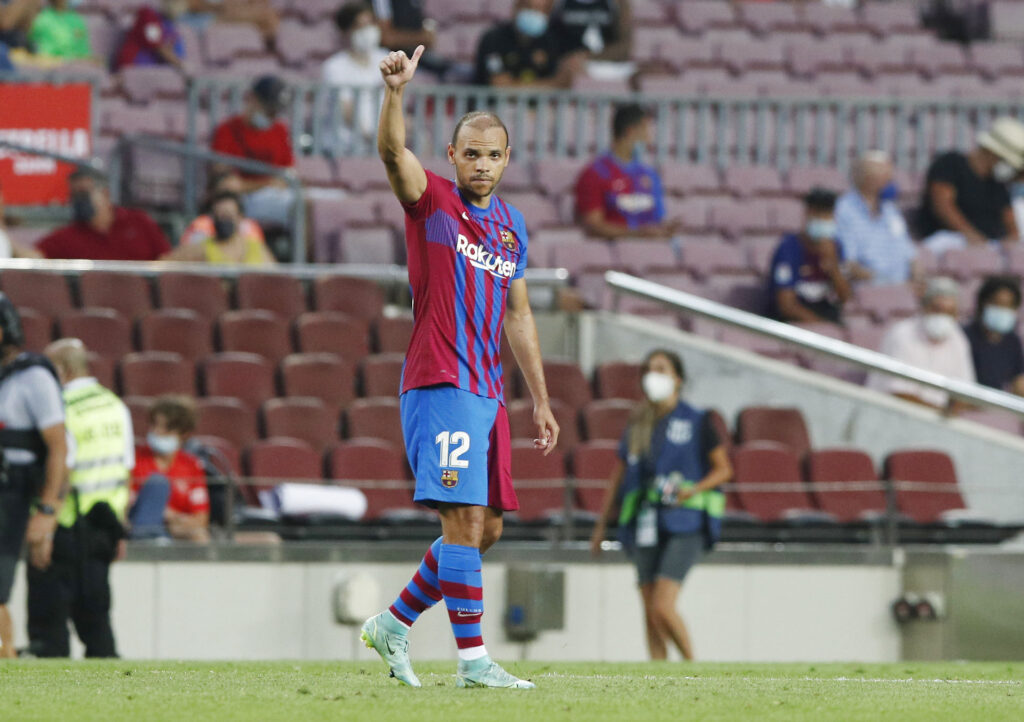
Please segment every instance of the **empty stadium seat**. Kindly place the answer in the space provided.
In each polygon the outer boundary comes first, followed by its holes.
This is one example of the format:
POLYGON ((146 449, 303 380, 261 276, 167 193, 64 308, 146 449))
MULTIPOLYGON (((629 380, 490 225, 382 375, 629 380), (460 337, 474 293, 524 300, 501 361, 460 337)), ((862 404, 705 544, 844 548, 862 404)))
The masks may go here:
POLYGON ((338 355, 353 363, 357 363, 370 353, 368 324, 366 320, 338 312, 312 312, 303 314, 296 320, 296 332, 299 350, 304 353, 326 352, 338 355))
MULTIPOLYGON (((559 433, 558 448, 568 453, 579 443, 580 437, 576 409, 555 398, 550 401, 552 413, 560 428, 559 433)), ((507 407, 510 429, 511 439, 530 440, 537 438, 537 427, 533 421, 533 400, 519 399, 509 403, 507 407)))
POLYGON ((802 412, 797 408, 759 407, 747 407, 740 412, 737 422, 737 441, 741 444, 758 441, 770 441, 785 445, 799 458, 803 458, 811 449, 810 437, 802 412))
POLYGON ((292 352, 291 331, 288 322, 276 314, 269 311, 257 310, 245 310, 241 311, 228 311, 221 315, 217 322, 218 335, 221 350, 227 352, 240 352, 261 355, 274 365, 292 352))
POLYGON ((918 310, 918 302, 913 290, 909 285, 884 285, 860 286, 855 289, 853 308, 869 313, 879 323, 885 322, 895 317, 904 317, 913 315, 918 310))
POLYGON ((179 354, 168 352, 152 351, 154 352, 130 353, 121 358, 120 365, 121 393, 129 396, 152 397, 170 393, 194 396, 196 391, 195 369, 191 360, 185 359, 179 354))
POLYGON ((763 522, 800 521, 826 522, 832 517, 815 510, 812 499, 804 487, 798 456, 786 445, 770 441, 755 441, 739 445, 734 454, 733 461, 735 473, 733 482, 738 486, 736 493, 744 510, 763 522), (792 489, 757 491, 757 485, 773 485, 777 484, 795 485, 792 489))
POLYGON ((57 324, 58 336, 64 338, 79 338, 88 350, 110 359, 117 360, 132 350, 132 342, 131 325, 128 320, 112 309, 97 308, 68 311, 59 318, 57 324))
POLYGON ((876 519, 886 512, 887 504, 885 491, 880 485, 873 461, 864 451, 850 449, 821 449, 810 453, 807 460, 808 481, 812 484, 830 484, 828 488, 812 488, 811 493, 819 508, 835 516, 838 521, 845 523, 876 519), (868 484, 876 484, 874 488, 856 488, 868 484), (843 488, 843 484, 853 488, 843 488))
POLYGON ((339 428, 338 417, 318 398, 304 397, 272 398, 264 403, 262 408, 263 428, 265 437, 287 437, 301 440, 311 445, 319 454, 331 444, 339 439, 339 428))
POLYGON ((362 395, 369 397, 382 396, 399 396, 401 389, 401 380, 405 359, 405 355, 401 353, 382 353, 369 356, 363 359, 361 367, 362 383, 362 395))
POLYGON ((636 403, 632 401, 623 399, 608 399, 604 400, 593 401, 583 408, 582 415, 585 437, 589 440, 608 440, 617 441, 621 439, 631 415, 636 407, 636 403))
POLYGON ((258 438, 257 418, 254 410, 236 398, 218 397, 205 397, 196 400, 197 417, 196 434, 218 437, 230 442, 237 448, 244 448, 258 438))
MULTIPOLYGON (((570 361, 546 360, 543 365, 544 372, 549 394, 553 399, 558 399, 574 409, 580 409, 592 400, 592 396, 589 384, 577 362, 570 361)), ((525 394, 528 388, 520 370, 519 387, 520 391, 525 394)))
POLYGON ((286 275, 251 273, 246 273, 239 276, 236 287, 236 294, 239 308, 270 311, 288 319, 294 318, 305 312, 307 307, 304 290, 300 280, 286 275))
POLYGON ((377 319, 374 325, 374 331, 376 350, 380 353, 396 353, 405 354, 408 349, 412 334, 413 326, 413 319, 408 316, 399 316, 395 317, 384 317, 377 319))
POLYGON ((253 443, 245 452, 244 457, 250 483, 243 492, 247 500, 257 499, 260 491, 268 490, 279 484, 289 482, 309 483, 313 482, 322 483, 323 477, 323 465, 322 456, 316 452, 314 448, 304 441, 290 438, 270 438, 253 443))
POLYGON ((641 384, 642 369, 639 364, 620 362, 610 362, 598 366, 595 370, 595 386, 598 397, 602 399, 618 398, 638 401, 643 399, 641 384))
POLYGON ((727 453, 731 458, 735 445, 730 428, 723 415, 719 410, 713 408, 706 411, 710 416, 711 424, 719 438, 720 445, 724 446, 727 453))
POLYGON ((539 450, 534 448, 532 442, 527 440, 518 440, 511 443, 512 473, 520 506, 517 516, 521 521, 530 522, 554 519, 564 514, 566 498, 565 483, 565 458, 563 452, 557 448, 546 456, 539 450))
POLYGON ((339 445, 330 451, 328 458, 328 471, 332 479, 344 482, 370 482, 357 485, 367 497, 368 508, 364 518, 368 520, 381 520, 401 514, 426 511, 413 503, 413 485, 409 478, 409 470, 400 446, 389 442, 370 438, 354 438, 339 445))
POLYGON ((276 396, 275 389, 273 367, 264 357, 248 353, 224 353, 211 355, 202 364, 203 389, 206 396, 233 397, 248 405, 252 409, 257 409, 265 400, 276 396))
POLYGON ((345 313, 360 319, 371 320, 381 315, 385 301, 385 295, 379 284, 370 280, 340 276, 318 278, 314 285, 315 306, 318 311, 336 311, 345 313))
POLYGON ((404 443, 398 399, 390 397, 377 397, 354 400, 346 410, 346 436, 350 438, 363 437, 382 439, 402 447, 404 443))
POLYGON ((122 397, 122 401, 128 408, 132 423, 134 436, 138 439, 144 439, 148 431, 148 418, 149 410, 153 403, 153 399, 148 397, 139 397, 126 395, 122 397))
POLYGON ((229 309, 228 293, 223 281, 216 276, 187 273, 166 272, 159 275, 157 279, 158 294, 162 308, 181 308, 193 310, 198 314, 212 320, 229 309))
POLYGON ((141 349, 145 351, 162 351, 179 353, 186 359, 196 361, 211 354, 213 350, 211 321, 192 310, 172 308, 155 310, 138 321, 138 332, 141 349))
POLYGON ((18 310, 25 339, 25 350, 40 353, 53 339, 53 321, 50 316, 30 308, 25 307, 18 310))
POLYGON ((889 454, 884 463, 884 475, 892 486, 896 506, 899 512, 915 522, 923 524, 941 523, 944 513, 966 508, 958 486, 957 476, 952 459, 945 452, 925 450, 903 450, 889 454), (920 487, 914 489, 914 483, 920 487))
POLYGON ((596 514, 601 514, 611 474, 620 462, 618 451, 618 441, 599 440, 586 442, 577 446, 572 455, 572 466, 577 501, 584 510, 596 514))
POLYGON ((281 372, 284 394, 290 397, 309 397, 321 399, 333 415, 346 406, 356 397, 354 365, 334 354, 320 353, 293 354, 285 358, 281 364, 281 372))
POLYGON ((82 305, 86 307, 112 308, 126 318, 133 320, 151 311, 153 307, 152 290, 148 279, 140 275, 118 272, 90 271, 79 275, 78 282, 82 305))
POLYGON ((236 477, 242 475, 241 451, 228 440, 216 436, 192 435, 189 439, 190 444, 197 444, 202 446, 211 456, 214 463, 220 471, 226 466, 228 471, 236 477))
POLYGON ((26 307, 45 315, 54 316, 70 311, 73 307, 71 292, 65 277, 59 273, 45 271, 7 270, 0 271, 0 288, 12 301, 17 307, 26 307))

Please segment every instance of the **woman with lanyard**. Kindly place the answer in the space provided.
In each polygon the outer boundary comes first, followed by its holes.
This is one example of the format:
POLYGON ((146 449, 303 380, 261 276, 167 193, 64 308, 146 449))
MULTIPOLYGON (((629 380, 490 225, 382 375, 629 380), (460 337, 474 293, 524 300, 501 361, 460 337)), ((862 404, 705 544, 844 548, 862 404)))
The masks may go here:
POLYGON ((650 657, 655 660, 667 659, 667 641, 674 643, 686 660, 694 658, 686 626, 675 607, 686 573, 718 539, 725 505, 724 494, 717 488, 732 479, 732 465, 707 412, 692 406, 679 398, 686 374, 680 356, 664 349, 650 352, 643 363, 642 387, 647 400, 636 407, 618 450, 620 459, 610 478, 602 513, 592 533, 591 551, 599 555, 607 524, 618 507, 619 536, 636 565, 643 604, 650 657))

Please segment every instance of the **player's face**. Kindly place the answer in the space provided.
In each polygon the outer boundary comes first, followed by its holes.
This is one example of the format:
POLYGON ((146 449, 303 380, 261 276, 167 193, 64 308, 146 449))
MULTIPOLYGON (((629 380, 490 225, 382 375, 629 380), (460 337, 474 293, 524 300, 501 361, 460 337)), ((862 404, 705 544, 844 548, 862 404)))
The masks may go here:
POLYGON ((509 162, 510 154, 505 131, 499 127, 480 129, 465 125, 460 131, 456 145, 448 148, 449 161, 455 166, 457 183, 461 190, 471 198, 486 199, 494 192, 509 162))

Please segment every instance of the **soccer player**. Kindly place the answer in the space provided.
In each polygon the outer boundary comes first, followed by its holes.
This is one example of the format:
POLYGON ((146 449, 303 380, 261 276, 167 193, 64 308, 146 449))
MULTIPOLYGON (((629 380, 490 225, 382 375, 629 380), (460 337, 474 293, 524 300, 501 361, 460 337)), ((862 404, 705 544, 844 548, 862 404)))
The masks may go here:
POLYGON ((404 88, 413 77, 424 48, 419 45, 410 59, 403 51, 393 52, 379 65, 386 85, 378 132, 378 149, 394 192, 405 208, 409 274, 414 300, 414 327, 403 375, 401 411, 407 454, 416 478, 415 501, 438 510, 443 534, 429 548, 416 574, 389 609, 366 621, 361 638, 389 664, 392 675, 409 686, 421 686, 409 662, 407 632, 422 612, 444 599, 458 648, 457 687, 534 688, 533 684, 512 676, 489 658, 481 635, 482 599, 481 555, 501 537, 503 512, 519 509, 511 480, 509 426, 503 399, 500 336, 502 325, 534 399, 535 446, 548 454, 557 444, 559 429, 550 408, 536 332, 525 283, 527 236, 522 213, 493 195, 510 158, 507 129, 494 113, 472 111, 457 123, 447 155, 455 170, 455 183, 425 170, 405 144, 406 134, 402 109, 404 88))

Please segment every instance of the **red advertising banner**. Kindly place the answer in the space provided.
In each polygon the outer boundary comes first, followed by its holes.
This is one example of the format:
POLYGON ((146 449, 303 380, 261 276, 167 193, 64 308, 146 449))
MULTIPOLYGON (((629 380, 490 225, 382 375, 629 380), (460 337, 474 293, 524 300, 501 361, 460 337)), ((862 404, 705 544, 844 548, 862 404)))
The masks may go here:
MULTIPOLYGON (((91 155, 92 141, 91 86, 87 84, 52 85, 43 83, 0 83, 0 139, 10 142, 78 158, 86 158, 91 155)), ((41 156, 25 155, 0 147, 0 188, 7 205, 38 205, 68 202, 66 178, 74 167, 41 156)))

